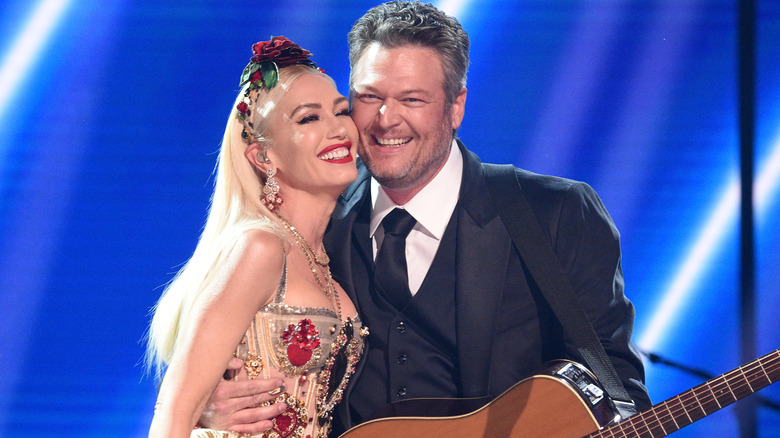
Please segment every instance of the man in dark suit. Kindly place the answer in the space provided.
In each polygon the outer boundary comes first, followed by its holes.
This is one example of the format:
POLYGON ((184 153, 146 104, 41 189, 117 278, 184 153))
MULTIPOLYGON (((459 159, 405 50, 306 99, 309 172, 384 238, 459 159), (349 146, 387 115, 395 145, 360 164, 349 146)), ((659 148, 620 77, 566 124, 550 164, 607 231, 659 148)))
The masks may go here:
MULTIPOLYGON (((368 348, 337 413, 336 432, 372 418, 374 411, 387 403, 411 398, 495 396, 539 369, 546 360, 567 358, 582 362, 576 347, 563 330, 514 247, 488 188, 483 165, 455 136, 465 111, 469 40, 459 23, 434 7, 414 2, 389 2, 373 8, 357 21, 350 33, 350 92, 352 115, 360 135, 360 175, 340 199, 325 238, 333 275, 355 302, 363 322, 370 328, 368 348)), ((624 295, 618 232, 596 193, 584 183, 516 170, 522 190, 562 266, 623 385, 640 410, 650 407, 641 360, 631 342, 634 308, 624 295)), ((211 418, 225 418, 233 414, 224 411, 211 418)), ((243 419, 261 419, 258 415, 241 414, 243 419)))
MULTIPOLYGON (((350 89, 353 117, 361 137, 359 154, 365 166, 356 182, 345 193, 334 212, 326 239, 335 277, 355 301, 363 322, 370 327, 369 348, 339 413, 345 428, 371 418, 373 410, 387 403, 416 397, 471 397, 497 395, 541 367, 545 361, 563 357, 582 361, 523 265, 491 198, 480 160, 455 139, 463 116, 466 98, 465 77, 468 64, 468 37, 457 21, 427 4, 391 2, 373 8, 355 23, 349 35, 351 72, 350 89), (387 225, 382 221, 398 208, 415 218, 404 243, 409 288, 397 297, 397 286, 385 287, 380 260, 387 225)), ((618 232, 595 191, 583 183, 517 170, 522 189, 568 275, 576 293, 629 394, 642 409, 649 406, 641 361, 630 341, 635 310, 623 294, 618 232)))

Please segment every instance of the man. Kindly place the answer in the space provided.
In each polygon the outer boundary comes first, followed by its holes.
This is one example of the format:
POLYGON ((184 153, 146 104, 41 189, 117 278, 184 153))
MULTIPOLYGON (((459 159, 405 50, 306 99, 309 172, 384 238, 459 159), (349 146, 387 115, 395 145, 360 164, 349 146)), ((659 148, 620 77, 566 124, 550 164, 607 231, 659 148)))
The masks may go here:
MULTIPOLYGON (((364 358, 339 409, 335 430, 343 430, 371 418, 374 411, 390 402, 419 397, 470 397, 495 396, 536 371, 549 359, 564 358, 582 361, 516 252, 488 189, 481 162, 455 137, 465 112, 469 40, 458 21, 427 4, 389 1, 368 11, 349 31, 351 112, 360 134, 359 154, 364 164, 357 181, 346 191, 334 213, 325 239, 334 276, 350 295, 371 332, 364 358), (386 242, 401 241, 401 256, 381 254, 386 242), (391 231, 391 221, 413 224, 411 231, 391 231), (386 275, 385 262, 393 265, 394 274, 386 275)), ((522 189, 564 268, 575 291, 622 382, 640 410, 650 407, 642 364, 630 340, 634 315, 633 305, 624 297, 618 233, 596 193, 584 183, 518 171, 522 189)), ((232 412, 224 412, 219 418, 238 418, 232 412)))

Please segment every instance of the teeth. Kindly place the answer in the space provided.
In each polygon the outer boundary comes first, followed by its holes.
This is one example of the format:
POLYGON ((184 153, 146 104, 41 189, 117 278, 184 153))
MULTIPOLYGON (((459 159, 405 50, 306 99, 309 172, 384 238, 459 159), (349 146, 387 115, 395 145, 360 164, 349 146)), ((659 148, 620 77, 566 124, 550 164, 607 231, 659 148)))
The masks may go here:
POLYGON ((407 143, 411 141, 411 137, 403 138, 387 139, 383 138, 375 137, 376 142, 381 146, 386 146, 393 147, 402 145, 407 143))
POLYGON ((344 158, 349 155, 349 149, 345 147, 340 148, 336 149, 323 154, 318 155, 318 159, 329 160, 334 160, 344 158))

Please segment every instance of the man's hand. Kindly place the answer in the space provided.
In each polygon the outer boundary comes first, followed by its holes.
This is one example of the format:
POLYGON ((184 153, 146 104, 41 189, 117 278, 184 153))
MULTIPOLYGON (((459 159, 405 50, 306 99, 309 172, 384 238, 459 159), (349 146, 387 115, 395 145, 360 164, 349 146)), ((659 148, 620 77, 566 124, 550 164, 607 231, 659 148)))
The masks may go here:
MULTIPOLYGON (((247 380, 243 379, 235 381, 222 380, 217 386, 208 401, 199 421, 200 425, 213 429, 255 434, 264 432, 272 427, 271 420, 286 409, 286 404, 278 403, 264 407, 257 407, 261 403, 273 399, 278 393, 283 384, 282 379, 269 379, 247 380), (268 392, 274 391, 273 395, 268 392)), ((242 360, 233 357, 228 366, 228 371, 239 371, 239 376, 246 375, 242 360)))

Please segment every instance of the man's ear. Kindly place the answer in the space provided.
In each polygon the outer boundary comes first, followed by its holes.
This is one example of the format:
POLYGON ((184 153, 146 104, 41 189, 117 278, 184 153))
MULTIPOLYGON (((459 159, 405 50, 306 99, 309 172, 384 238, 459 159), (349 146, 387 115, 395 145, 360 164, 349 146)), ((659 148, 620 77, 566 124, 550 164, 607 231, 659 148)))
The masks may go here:
POLYGON ((267 159, 264 153, 264 149, 262 145, 258 142, 254 142, 247 146, 244 152, 245 156, 254 167, 260 171, 266 172, 268 167, 269 163, 266 162, 267 159))
POLYGON ((451 118, 452 124, 451 129, 455 130, 459 128, 465 113, 465 105, 466 101, 467 91, 466 87, 463 87, 453 101, 451 108, 451 118))

